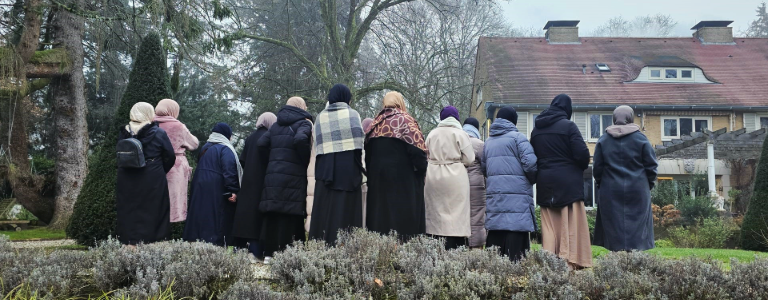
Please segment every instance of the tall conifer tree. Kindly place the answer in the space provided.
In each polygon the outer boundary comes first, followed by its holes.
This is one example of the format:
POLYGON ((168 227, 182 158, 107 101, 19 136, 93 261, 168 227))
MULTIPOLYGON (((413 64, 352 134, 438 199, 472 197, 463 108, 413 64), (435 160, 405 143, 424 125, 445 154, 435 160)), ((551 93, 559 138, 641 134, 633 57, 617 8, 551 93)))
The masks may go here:
POLYGON ((116 157, 115 148, 119 130, 130 121, 129 114, 132 106, 138 102, 147 102, 155 106, 159 100, 172 97, 166 62, 166 57, 160 37, 157 33, 150 33, 143 40, 129 77, 129 82, 116 113, 112 127, 108 131, 106 139, 90 157, 89 166, 89 172, 74 208, 74 212, 66 231, 68 236, 77 240, 79 244, 92 245, 115 234, 116 220, 115 192, 116 184, 116 157))

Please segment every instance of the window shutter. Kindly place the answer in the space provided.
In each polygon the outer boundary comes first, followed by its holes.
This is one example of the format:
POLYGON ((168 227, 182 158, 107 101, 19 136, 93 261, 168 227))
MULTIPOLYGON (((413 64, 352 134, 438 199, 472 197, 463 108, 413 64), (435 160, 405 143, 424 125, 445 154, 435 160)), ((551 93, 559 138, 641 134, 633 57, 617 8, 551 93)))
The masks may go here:
POLYGON ((756 124, 756 120, 757 118, 755 113, 744 113, 744 128, 745 128, 747 132, 752 132, 758 129, 758 125, 756 124))
POLYGON ((528 136, 528 132, 529 114, 528 112, 518 112, 518 118, 517 127, 519 132, 527 136, 528 136))
POLYGON ((581 134, 585 141, 588 139, 587 122, 588 122, 587 113, 585 112, 573 112, 573 120, 578 127, 581 134))

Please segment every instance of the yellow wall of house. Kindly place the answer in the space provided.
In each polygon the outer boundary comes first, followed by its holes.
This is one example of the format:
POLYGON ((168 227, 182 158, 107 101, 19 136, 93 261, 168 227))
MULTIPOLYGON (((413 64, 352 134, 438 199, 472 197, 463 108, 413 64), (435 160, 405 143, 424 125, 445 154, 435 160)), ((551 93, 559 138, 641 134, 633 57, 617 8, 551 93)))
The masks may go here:
POLYGON ((744 117, 743 113, 736 113, 735 116, 734 121, 735 127, 734 125, 734 130, 738 130, 744 128, 744 117))
POLYGON ((643 132, 649 140, 653 146, 658 145, 662 143, 661 138, 661 116, 652 116, 646 115, 644 125, 643 132))
POLYGON ((726 128, 726 131, 731 131, 730 122, 730 116, 713 116, 712 119, 712 130, 715 131, 720 130, 718 129, 726 128))

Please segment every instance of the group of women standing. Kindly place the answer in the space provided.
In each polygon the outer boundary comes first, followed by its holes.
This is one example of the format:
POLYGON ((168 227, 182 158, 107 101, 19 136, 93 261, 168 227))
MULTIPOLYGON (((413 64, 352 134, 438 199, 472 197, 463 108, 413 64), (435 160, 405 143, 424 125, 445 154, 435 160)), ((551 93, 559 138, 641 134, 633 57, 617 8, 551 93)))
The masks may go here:
MULTIPOLYGON (((257 257, 268 258, 291 243, 308 237, 335 244, 338 231, 360 226, 383 234, 396 233, 402 241, 424 234, 444 239, 446 248, 494 246, 510 259, 517 260, 530 248, 529 233, 536 230, 535 204, 541 206, 542 248, 559 255, 575 268, 590 267, 592 259, 581 175, 590 163, 590 153, 576 125, 571 120, 571 98, 560 94, 536 120, 530 140, 517 129, 518 116, 513 107, 501 108, 489 130, 489 138, 482 142, 477 119, 467 118, 462 126, 457 108, 448 105, 441 112, 439 125, 425 138, 399 92, 389 92, 383 98, 383 108, 374 119, 363 119, 349 105, 353 95, 347 87, 338 83, 329 90, 327 107, 315 119, 307 110, 306 102, 297 96, 289 99, 276 115, 265 111, 257 120, 256 129, 247 139, 239 157, 230 141, 232 131, 224 122, 215 125, 205 145, 200 149, 187 210, 186 183, 191 172, 183 151, 196 149, 198 142, 178 120, 179 108, 172 100, 162 100, 153 114, 151 105, 139 102, 131 112, 131 122, 121 133, 121 138, 135 137, 143 141, 145 154, 151 160, 144 169, 118 171, 118 236, 126 245, 168 239, 170 222, 187 219, 183 239, 248 248, 257 257)), ((614 124, 598 142, 594 158, 594 173, 601 197, 594 242, 613 250, 642 250, 654 247, 649 192, 656 177, 656 161, 650 144, 633 121, 631 108, 622 106, 615 111, 614 124)))

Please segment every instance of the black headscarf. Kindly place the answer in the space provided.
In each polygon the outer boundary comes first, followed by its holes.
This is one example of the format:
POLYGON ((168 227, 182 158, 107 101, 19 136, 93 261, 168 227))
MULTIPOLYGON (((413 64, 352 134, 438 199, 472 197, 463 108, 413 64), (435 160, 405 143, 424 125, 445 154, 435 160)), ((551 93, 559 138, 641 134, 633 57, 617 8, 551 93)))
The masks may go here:
POLYGON ((232 131, 229 125, 225 123, 221 122, 219 122, 213 127, 212 132, 214 132, 219 133, 223 135, 227 138, 231 138, 232 132, 232 131))
POLYGON ((329 91, 327 99, 330 105, 337 102, 343 102, 349 104, 352 98, 352 94, 348 87, 342 84, 335 84, 329 91))
POLYGON ((571 119, 572 113, 572 100, 568 95, 564 94, 560 94, 555 97, 551 103, 550 107, 542 112, 536 119, 535 124, 536 128, 544 128, 549 126, 562 119, 571 119))
POLYGON ((517 125, 518 119, 518 115, 515 109, 511 106, 505 106, 499 110, 496 117, 504 119, 509 121, 516 125, 517 125))
POLYGON ((473 126, 477 129, 479 129, 479 122, 476 118, 472 117, 470 117, 466 119, 465 118, 464 125, 466 125, 468 124, 473 126))

